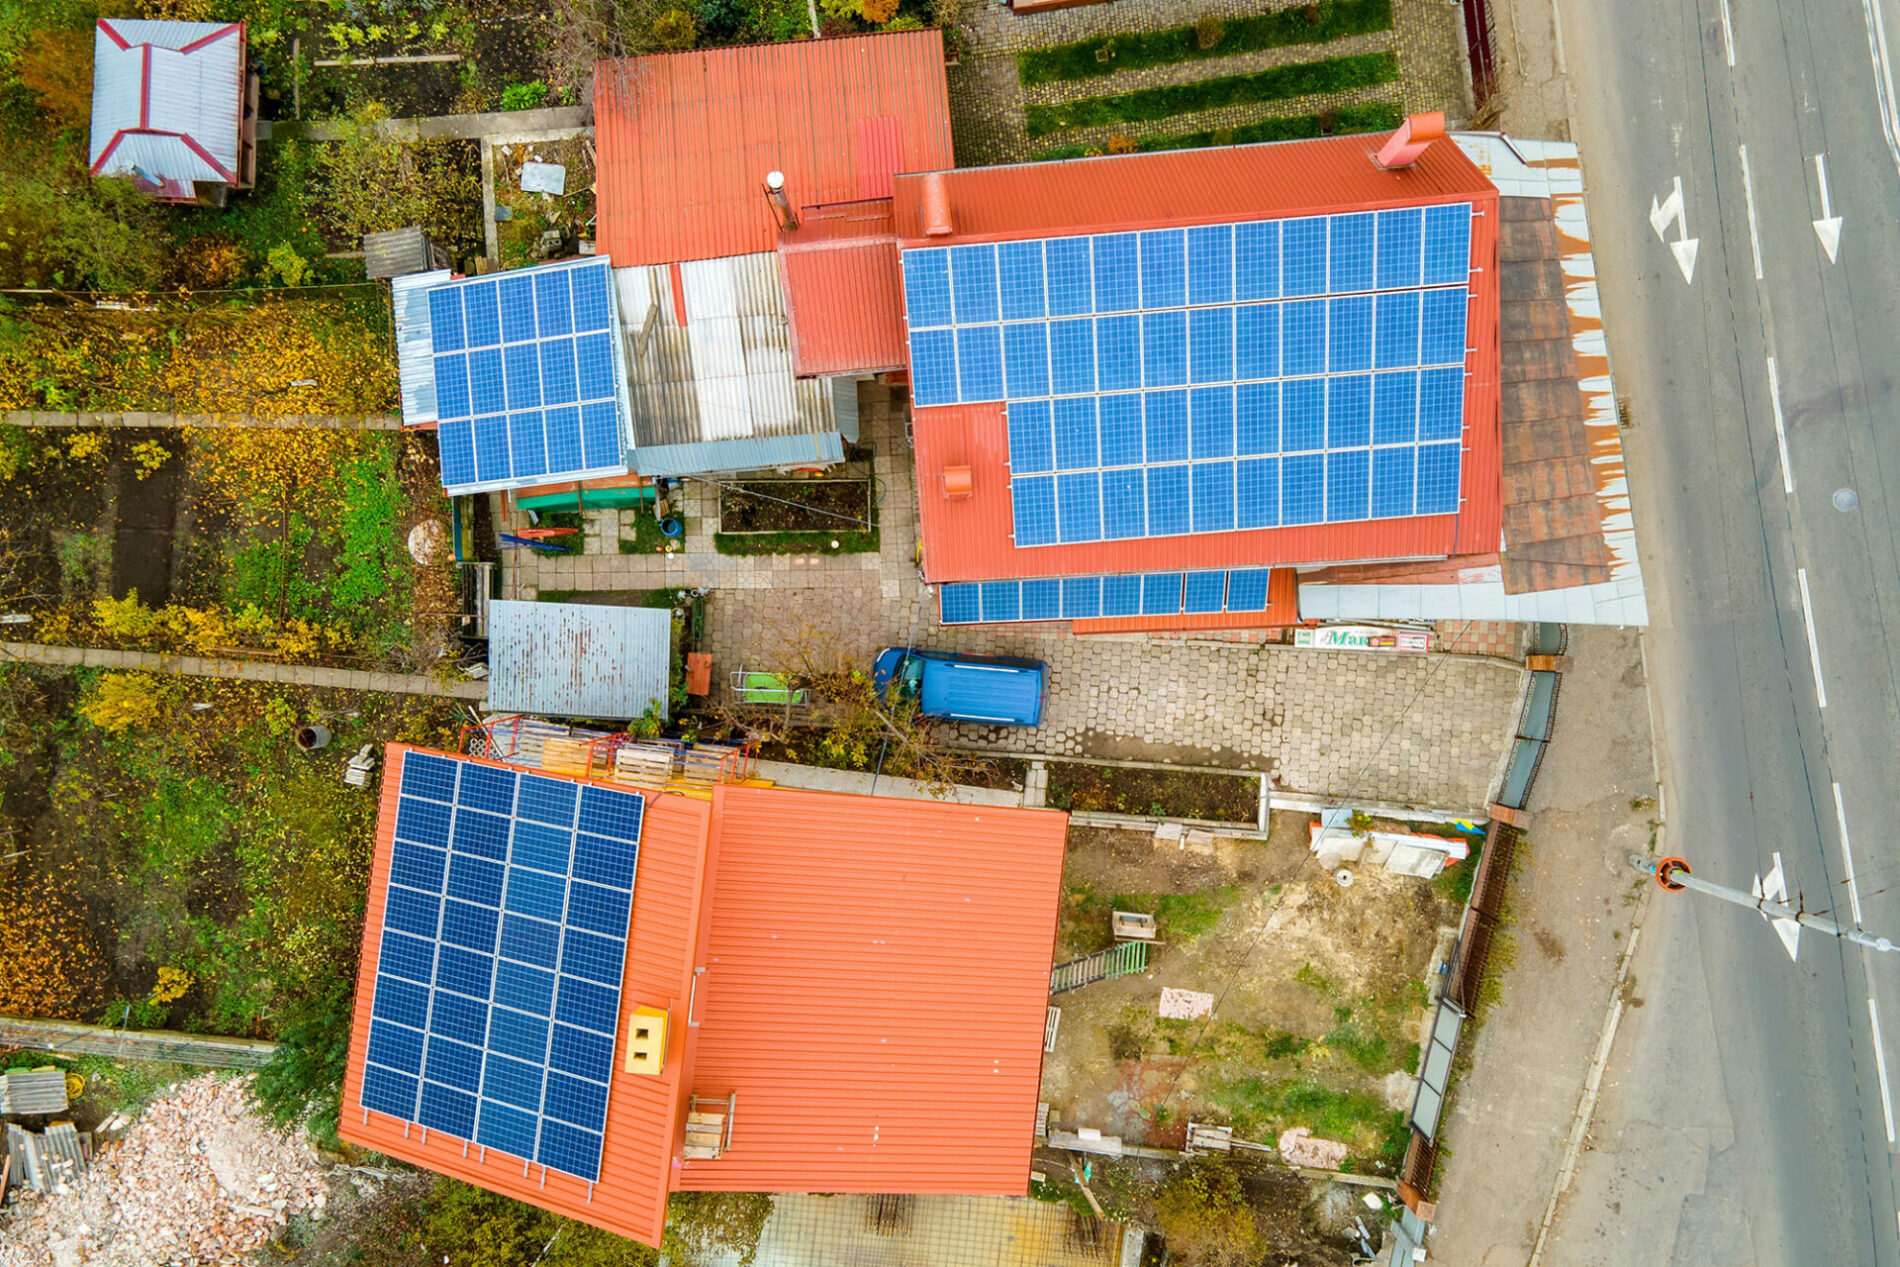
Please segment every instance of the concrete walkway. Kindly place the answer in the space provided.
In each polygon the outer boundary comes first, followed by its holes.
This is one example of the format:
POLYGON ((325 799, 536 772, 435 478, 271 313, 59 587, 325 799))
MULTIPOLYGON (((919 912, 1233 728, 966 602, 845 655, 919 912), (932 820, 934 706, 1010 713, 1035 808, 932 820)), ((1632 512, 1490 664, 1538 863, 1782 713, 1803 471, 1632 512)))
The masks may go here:
POLYGON ((304 665, 101 648, 59 646, 18 642, 0 642, 0 658, 50 667, 88 667, 318 687, 344 690, 438 696, 479 702, 486 699, 486 682, 473 680, 445 682, 429 675, 405 674, 304 665))
POLYGON ((585 554, 544 557, 511 550, 504 570, 503 595, 527 600, 547 593, 584 603, 592 593, 706 587, 707 648, 713 653, 715 690, 738 668, 779 671, 843 661, 863 666, 880 647, 915 641, 924 648, 1024 656, 1047 663, 1051 676, 1044 723, 1038 728, 956 727, 950 741, 966 747, 1036 756, 1140 761, 1266 772, 1277 791, 1481 814, 1515 725, 1525 674, 1513 662, 1479 657, 1320 651, 1265 643, 1261 632, 1176 639, 1128 635, 1072 636, 1064 625, 940 626, 934 592, 920 582, 917 566, 916 490, 902 402, 886 387, 867 384, 859 392, 862 435, 875 451, 881 549, 877 554, 735 557, 716 552, 720 489, 694 481, 684 488, 686 538, 678 552, 622 553, 641 511, 586 511, 585 554))
MULTIPOLYGON (((1078 1214, 1071 1207, 1025 1198, 839 1195, 779 1195, 760 1239, 753 1267, 1115 1267, 1122 1259, 1123 1230, 1119 1224, 1078 1214)), ((701 1267, 737 1267, 738 1255, 718 1252, 700 1258, 701 1267)))
POLYGON ((104 428, 238 428, 372 430, 399 430, 402 424, 400 416, 389 414, 363 415, 291 415, 264 417, 245 414, 185 414, 137 411, 6 411, 0 418, 6 424, 31 427, 104 428))

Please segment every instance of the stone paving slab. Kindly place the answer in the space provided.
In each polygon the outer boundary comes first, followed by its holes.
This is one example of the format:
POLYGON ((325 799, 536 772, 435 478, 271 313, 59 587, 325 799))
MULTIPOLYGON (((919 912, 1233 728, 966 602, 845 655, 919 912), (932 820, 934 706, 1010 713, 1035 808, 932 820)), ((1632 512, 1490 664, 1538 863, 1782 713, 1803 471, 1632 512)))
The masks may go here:
MULTIPOLYGON (((948 628, 936 624, 934 599, 915 569, 915 495, 901 393, 869 383, 861 390, 860 413, 881 485, 881 553, 824 557, 792 556, 728 557, 713 552, 719 490, 695 481, 684 490, 689 532, 679 552, 545 557, 513 552, 502 583, 508 597, 533 597, 540 591, 614 592, 669 587, 707 588, 706 649, 713 653, 716 690, 740 667, 772 671, 847 663, 868 666, 877 649, 912 641, 925 648, 1027 656, 1050 665, 1051 683, 1044 724, 1036 729, 953 726, 951 740, 959 746, 1053 756, 1171 762, 1264 772, 1283 791, 1409 803, 1471 813, 1482 809, 1517 720, 1524 673, 1509 661, 1459 656, 1317 651, 1244 639, 1070 634, 1061 625, 948 628)), ((1487 650, 1507 648, 1500 637, 1481 644, 1487 650)))

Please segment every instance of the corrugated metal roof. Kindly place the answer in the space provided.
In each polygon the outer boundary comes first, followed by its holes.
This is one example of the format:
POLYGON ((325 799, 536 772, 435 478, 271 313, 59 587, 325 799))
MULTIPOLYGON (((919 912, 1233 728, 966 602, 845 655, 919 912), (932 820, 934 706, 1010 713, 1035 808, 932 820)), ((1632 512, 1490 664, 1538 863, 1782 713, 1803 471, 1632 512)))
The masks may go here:
POLYGON ((1495 198, 1495 187, 1453 143, 1434 143, 1408 168, 1387 170, 1373 162, 1385 135, 1357 136, 952 170, 928 176, 913 164, 894 180, 897 235, 909 246, 925 238, 921 200, 925 181, 942 181, 948 196, 954 235, 929 239, 931 243, 1049 236, 1270 218, 1495 198))
POLYGON ((651 474, 639 450, 652 446, 681 446, 769 437, 815 437, 836 429, 831 390, 823 383, 795 378, 783 290, 776 255, 764 253, 687 262, 677 266, 680 294, 675 296, 674 268, 660 265, 613 270, 627 361, 637 470, 651 474), (681 324, 677 299, 682 299, 686 320, 681 324))
POLYGON ((714 869, 691 1090, 698 1095, 737 1094, 731 1148, 716 1161, 684 1161, 675 1175, 680 1190, 1023 1193, 1028 1184, 1067 815, 1060 812, 721 786, 714 800, 714 869))
POLYGON ((704 475, 760 470, 828 466, 844 461, 843 440, 837 431, 820 434, 770 437, 691 444, 650 446, 636 452, 633 459, 637 471, 646 477, 704 475))
POLYGON ((611 1083, 600 1182, 593 1184, 483 1149, 439 1132, 427 1132, 362 1107, 361 1089, 403 759, 412 748, 388 745, 338 1134, 351 1142, 653 1245, 660 1243, 674 1153, 682 1129, 688 1051, 673 1055, 691 997, 698 910, 704 901, 706 844, 711 805, 679 796, 649 796, 642 829, 619 1023, 623 1034, 636 1006, 667 1009, 673 1029, 660 1075, 616 1075, 611 1083))
POLYGON ((576 718, 635 719, 654 706, 661 718, 668 717, 672 614, 669 609, 495 600, 489 604, 489 709, 576 718))
POLYGON ((770 251, 778 228, 760 188, 767 171, 780 170, 794 205, 838 203, 880 194, 890 171, 944 168, 954 163, 940 33, 927 30, 686 52, 603 62, 596 68, 599 240, 618 266, 653 264, 770 251))
POLYGON ((89 164, 94 174, 131 174, 134 166, 163 185, 168 196, 190 196, 190 181, 237 183, 243 98, 244 24, 101 20, 96 24, 89 164))
POLYGON ((639 1005, 669 1012, 667 1052, 660 1076, 614 1073, 599 1182, 593 1185, 362 1108, 361 1089, 403 763, 411 747, 390 744, 385 764, 339 1130, 343 1139, 635 1239, 659 1244, 668 1190, 1023 1193, 1028 1182, 1067 815, 1051 811, 721 786, 710 804, 670 794, 647 798, 619 1019, 622 1034, 639 1005), (679 1161, 687 1096, 737 1094, 730 1151, 714 1161, 679 1161))
POLYGON ((801 376, 887 371, 908 365, 899 263, 889 198, 825 207, 805 208, 798 229, 781 237, 778 248, 788 302, 794 371, 801 376))
MULTIPOLYGON (((1013 545, 1006 424, 1001 404, 915 409, 913 428, 926 579, 935 582, 1210 567, 1307 564, 1426 557, 1497 548, 1502 528, 1499 422, 1498 194, 1486 176, 1452 143, 1432 144, 1411 168, 1387 171, 1372 162, 1382 137, 1351 137, 951 171, 931 176, 945 183, 955 235, 926 239, 931 243, 1116 231, 1459 201, 1473 206, 1462 492, 1458 514, 1021 549, 1013 545), (952 500, 943 496, 943 471, 968 466, 975 485, 971 496, 952 500)), ((900 241, 922 240, 921 174, 897 176, 894 215, 900 241)))
POLYGON ((427 293, 430 288, 451 278, 454 274, 446 269, 391 278, 392 302, 397 349, 402 416, 405 426, 432 423, 438 421, 432 341, 427 293))
POLYGON ((364 234, 362 239, 367 277, 374 279, 390 279, 407 274, 428 271, 432 264, 430 243, 420 226, 409 226, 401 229, 364 234))
MULTIPOLYGON (((1013 545, 1006 418, 1001 403, 914 410, 912 430, 925 580, 934 583, 956 581, 1309 563, 1442 555, 1454 552, 1461 532, 1459 514, 1025 548, 1013 545), (968 497, 950 498, 944 495, 943 471, 954 466, 970 467, 973 490, 968 497)), ((1496 476, 1490 490, 1495 521, 1496 476)))

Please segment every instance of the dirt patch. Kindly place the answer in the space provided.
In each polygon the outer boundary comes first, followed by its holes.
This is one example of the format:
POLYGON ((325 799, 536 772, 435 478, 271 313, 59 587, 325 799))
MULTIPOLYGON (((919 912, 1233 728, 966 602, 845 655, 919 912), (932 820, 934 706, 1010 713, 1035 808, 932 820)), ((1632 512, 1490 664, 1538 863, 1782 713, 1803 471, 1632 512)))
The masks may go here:
POLYGON ((1256 821, 1259 802, 1259 778, 1241 777, 1172 770, 1052 762, 1048 767, 1048 803, 1053 807, 1078 811, 1130 814, 1164 818, 1187 818, 1248 824, 1256 821))
POLYGON ((858 480, 793 480, 789 481, 755 481, 723 488, 720 500, 720 532, 830 531, 869 521, 868 506, 869 484, 858 480))
POLYGON ((1112 909, 1155 912, 1161 931, 1146 973, 1084 987, 1051 1000, 1063 1011, 1056 1051, 1045 1059, 1043 1093, 1066 1128, 1093 1126, 1126 1139, 1164 1146, 1182 1135, 1188 1120, 1228 1123, 1244 1138, 1269 1141, 1288 1126, 1308 1126, 1318 1137, 1345 1140, 1356 1168, 1389 1167, 1403 1141, 1403 1126, 1389 1102, 1391 1075, 1413 1075, 1426 995, 1423 983, 1441 926, 1453 922, 1457 911, 1428 882, 1361 867, 1347 890, 1311 860, 1307 815, 1275 814, 1268 841, 1218 837, 1201 851, 1132 831, 1078 830, 1070 834, 1058 937, 1059 960, 1107 947, 1112 909), (1213 1017, 1195 1021, 1162 1020, 1156 1012, 1162 987, 1204 991, 1217 998, 1213 1017))
POLYGON ((595 216, 595 160, 592 142, 576 136, 565 140, 496 145, 494 149, 497 209, 507 207, 508 219, 497 218, 497 242, 504 268, 520 267, 544 259, 571 253, 575 239, 592 235, 590 226, 595 216), (522 168, 528 161, 564 167, 563 194, 524 191, 521 187, 522 168), (542 238, 551 231, 559 235, 559 246, 546 246, 542 238))

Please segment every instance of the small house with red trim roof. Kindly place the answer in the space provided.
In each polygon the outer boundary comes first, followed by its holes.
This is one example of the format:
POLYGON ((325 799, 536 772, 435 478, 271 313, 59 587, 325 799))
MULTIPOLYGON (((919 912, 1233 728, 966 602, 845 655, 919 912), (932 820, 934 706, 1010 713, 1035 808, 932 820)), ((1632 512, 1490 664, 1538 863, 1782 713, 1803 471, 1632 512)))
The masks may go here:
POLYGON ((89 160, 92 175, 129 175, 141 191, 162 202, 222 204, 229 190, 251 188, 255 178, 256 77, 248 75, 244 24, 115 19, 97 21, 89 160))

